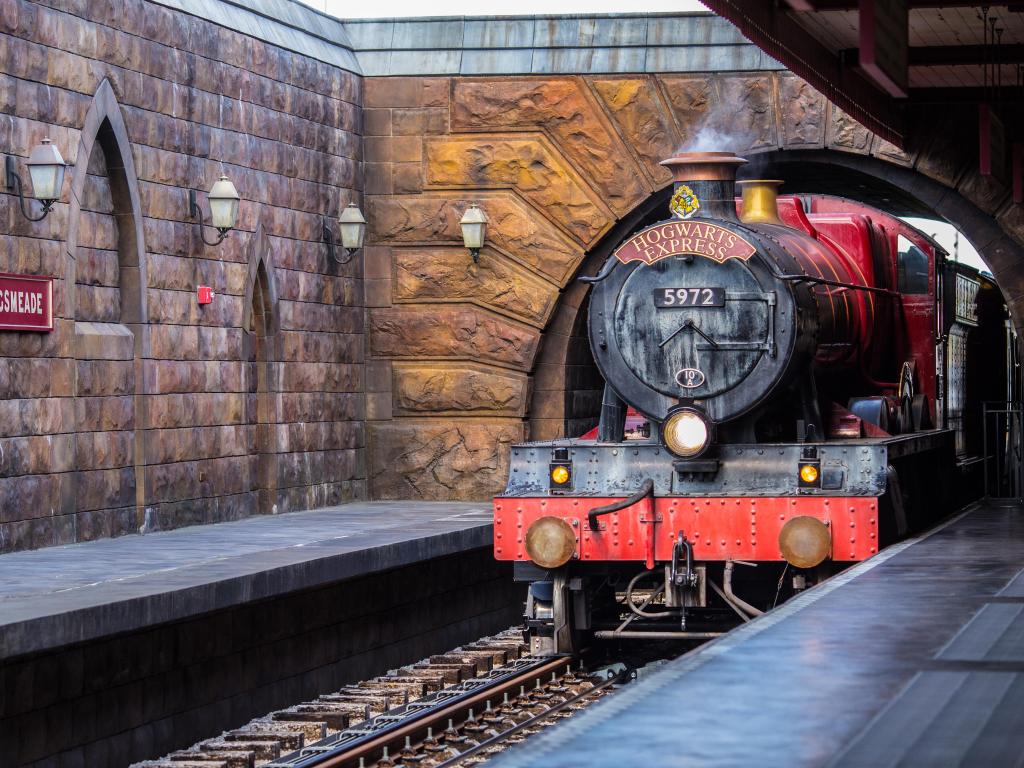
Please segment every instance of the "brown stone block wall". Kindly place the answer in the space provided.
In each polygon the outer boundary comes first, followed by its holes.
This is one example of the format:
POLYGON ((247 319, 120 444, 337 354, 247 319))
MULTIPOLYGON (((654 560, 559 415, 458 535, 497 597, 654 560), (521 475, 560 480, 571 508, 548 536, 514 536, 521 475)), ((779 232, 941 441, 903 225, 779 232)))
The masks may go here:
MULTIPOLYGON (((47 135, 70 163, 61 200, 45 221, 30 224, 17 210, 17 198, 0 193, 0 271, 55 276, 56 329, 50 334, 0 332, 0 508, 0 552, 106 536, 367 497, 364 430, 362 270, 359 258, 344 266, 331 261, 321 240, 321 220, 360 195, 362 78, 331 65, 144 0, 109 3, 7 0, 0 13, 0 152, 15 155, 24 177, 27 153, 47 135), (188 191, 195 188, 207 217, 206 191, 223 170, 243 197, 238 226, 218 248, 206 247, 188 210, 188 191), (258 263, 268 287, 266 375, 258 387, 251 367, 253 276, 258 263), (217 292, 213 305, 198 306, 194 291, 202 283, 217 292)), ((402 115, 405 126, 438 117, 402 115)))

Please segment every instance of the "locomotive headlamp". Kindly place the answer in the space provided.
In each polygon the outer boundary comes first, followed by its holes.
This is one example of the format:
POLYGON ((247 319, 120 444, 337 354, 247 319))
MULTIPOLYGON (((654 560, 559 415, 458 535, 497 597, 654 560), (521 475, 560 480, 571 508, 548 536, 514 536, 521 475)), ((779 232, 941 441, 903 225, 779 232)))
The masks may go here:
POLYGON ((799 470, 799 477, 803 484, 812 485, 818 481, 819 473, 817 466, 813 464, 803 464, 799 470))
POLYGON ((711 433, 710 426, 706 418, 697 410, 690 408, 682 408, 670 413, 663 426, 663 436, 666 447, 674 454, 683 458, 692 458, 703 452, 710 442, 711 433))
POLYGON ((551 480, 554 484, 563 485, 569 481, 570 477, 570 472, 568 468, 562 465, 555 465, 551 470, 551 480))
POLYGON ((540 567, 548 569, 561 567, 572 558, 576 545, 576 539, 573 529, 565 520, 552 516, 544 516, 533 522, 527 530, 524 542, 526 552, 530 559, 540 567))

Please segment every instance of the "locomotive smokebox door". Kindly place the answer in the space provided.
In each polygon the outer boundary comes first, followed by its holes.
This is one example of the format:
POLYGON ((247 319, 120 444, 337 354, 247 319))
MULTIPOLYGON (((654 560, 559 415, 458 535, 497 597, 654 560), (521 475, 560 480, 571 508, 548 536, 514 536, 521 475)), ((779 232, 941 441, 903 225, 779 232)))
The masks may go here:
POLYGON ((702 258, 672 258, 635 271, 624 281, 615 308, 614 325, 617 344, 626 363, 634 373, 663 395, 673 398, 686 396, 696 399, 715 397, 731 390, 750 375, 763 356, 773 354, 775 345, 772 331, 775 293, 764 291, 745 263, 735 260, 721 264, 702 258))
POLYGON ((729 222, 705 223, 698 221, 657 225, 636 235, 635 239, 662 228, 663 237, 685 231, 706 237, 670 238, 673 248, 690 248, 694 253, 673 254, 648 264, 640 260, 616 264, 607 277, 595 285, 591 301, 591 337, 605 344, 592 344, 597 362, 610 385, 623 399, 660 423, 681 400, 692 400, 717 424, 745 414, 767 398, 787 378, 794 360, 793 348, 796 337, 796 305, 789 286, 777 280, 753 233, 729 229, 729 222), (730 239, 736 244, 742 240, 747 258, 729 257, 722 260, 696 253, 704 242, 730 239))

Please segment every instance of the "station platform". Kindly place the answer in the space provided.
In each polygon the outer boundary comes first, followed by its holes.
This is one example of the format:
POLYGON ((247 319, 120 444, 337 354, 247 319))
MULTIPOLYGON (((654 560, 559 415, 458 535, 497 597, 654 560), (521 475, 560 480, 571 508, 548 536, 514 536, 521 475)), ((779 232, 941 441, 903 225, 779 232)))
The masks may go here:
POLYGON ((0 559, 0 765, 32 767, 126 765, 174 751, 265 714, 511 626, 521 618, 523 595, 508 565, 493 561, 491 512, 489 503, 374 502, 360 503, 2 555, 0 559))
POLYGON ((975 505, 932 532, 888 549, 717 640, 668 663, 622 691, 495 760, 494 768, 519 766, 617 768, 624 765, 747 766, 1021 766, 1024 759, 1024 509, 975 505))
POLYGON ((421 502, 366 502, 277 515, 253 517, 235 521, 0 555, 0 660, 230 608, 234 606, 490 545, 492 512, 489 504, 421 502))

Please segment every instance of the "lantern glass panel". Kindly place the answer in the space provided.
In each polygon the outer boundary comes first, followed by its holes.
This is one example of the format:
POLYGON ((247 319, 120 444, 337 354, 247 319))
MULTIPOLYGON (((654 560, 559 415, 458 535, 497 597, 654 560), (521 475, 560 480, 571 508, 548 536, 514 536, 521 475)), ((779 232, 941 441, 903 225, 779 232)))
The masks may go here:
POLYGON ((339 218, 339 224, 342 246, 348 250, 353 251, 362 247, 364 240, 366 228, 366 222, 359 208, 353 204, 349 204, 342 212, 339 218))
POLYGON ((342 246, 349 250, 356 250, 362 247, 364 239, 366 225, 363 223, 340 223, 342 246))
POLYGON ((210 198, 211 221, 214 227, 221 230, 233 229, 237 221, 237 216, 239 204, 237 199, 227 198, 210 198))
POLYGON ((482 222, 462 223, 462 228, 465 247, 471 249, 478 249, 482 248, 484 241, 485 224, 482 222))
POLYGON ((236 225, 239 206, 239 196, 233 184, 227 177, 222 175, 218 181, 212 187, 208 195, 211 212, 212 225, 222 231, 233 229, 236 225))
POLYGON ((57 200, 60 196, 60 191, 62 187, 65 169, 65 165, 48 165, 29 165, 29 172, 31 180, 33 197, 40 200, 57 200))
POLYGON ((466 248, 476 251, 482 248, 484 243, 486 226, 488 219, 484 211, 472 203, 466 210, 460 221, 464 244, 466 248))

